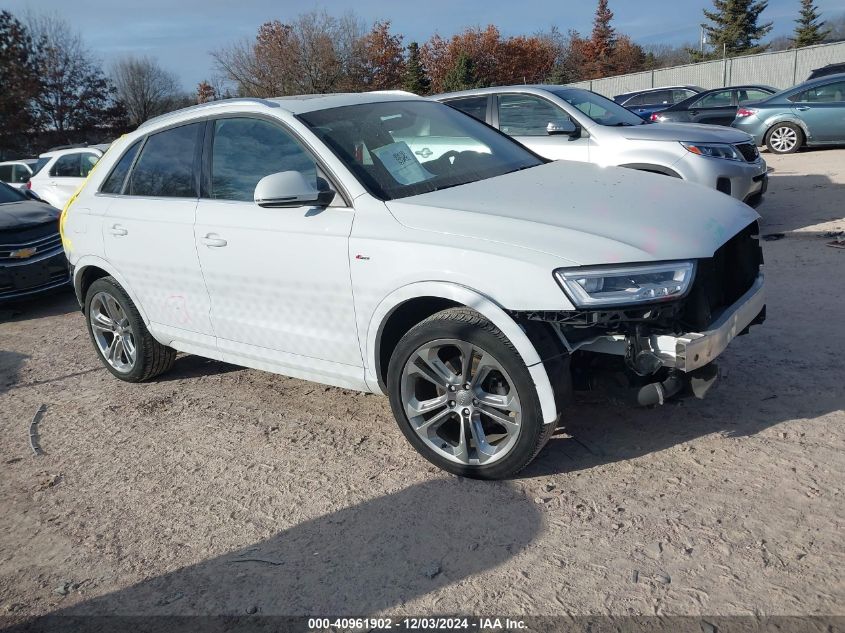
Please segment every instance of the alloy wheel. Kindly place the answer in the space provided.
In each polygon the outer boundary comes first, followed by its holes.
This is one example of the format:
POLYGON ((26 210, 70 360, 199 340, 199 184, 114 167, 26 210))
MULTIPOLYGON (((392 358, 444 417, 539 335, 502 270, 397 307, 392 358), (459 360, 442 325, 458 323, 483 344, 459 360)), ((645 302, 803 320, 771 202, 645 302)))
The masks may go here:
POLYGON ((769 140, 773 149, 778 152, 782 153, 786 153, 793 150, 798 141, 798 136, 796 131, 788 126, 779 127, 772 131, 769 140))
POLYGON ((482 465, 492 463, 504 457, 514 446, 521 430, 522 412, 519 395, 511 378, 496 358, 481 348, 468 342, 455 339, 440 339, 425 344, 414 351, 405 363, 401 378, 401 396, 406 415, 414 431, 430 449, 449 460, 466 465, 482 465))
POLYGON ((89 321, 95 342, 107 363, 117 371, 123 373, 130 373, 135 365, 137 354, 135 335, 126 312, 117 300, 110 294, 106 292, 99 292, 91 299, 89 311, 89 321))

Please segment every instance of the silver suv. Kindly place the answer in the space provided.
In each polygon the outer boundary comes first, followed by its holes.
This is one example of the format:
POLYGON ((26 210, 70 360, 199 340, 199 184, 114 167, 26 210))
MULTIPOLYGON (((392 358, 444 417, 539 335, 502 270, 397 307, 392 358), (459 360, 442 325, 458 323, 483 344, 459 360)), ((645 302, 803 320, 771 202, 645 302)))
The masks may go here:
POLYGON ((545 158, 588 162, 604 166, 621 166, 683 179, 713 188, 753 205, 759 203, 767 187, 767 167, 750 135, 707 125, 679 124, 651 124, 620 105, 591 91, 563 86, 540 85, 497 87, 437 95, 433 98, 473 116, 502 131, 545 158))

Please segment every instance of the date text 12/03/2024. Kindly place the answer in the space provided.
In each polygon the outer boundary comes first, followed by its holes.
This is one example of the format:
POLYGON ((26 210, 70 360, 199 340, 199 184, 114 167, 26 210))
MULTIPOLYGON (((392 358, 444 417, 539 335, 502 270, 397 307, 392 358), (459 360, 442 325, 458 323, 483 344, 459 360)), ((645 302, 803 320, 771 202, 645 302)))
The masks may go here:
POLYGON ((518 630, 526 628, 525 622, 519 619, 495 617, 479 617, 475 618, 459 617, 408 617, 400 619, 386 618, 308 618, 308 630, 320 631, 325 629, 386 630, 467 630, 486 631, 505 630, 518 630))

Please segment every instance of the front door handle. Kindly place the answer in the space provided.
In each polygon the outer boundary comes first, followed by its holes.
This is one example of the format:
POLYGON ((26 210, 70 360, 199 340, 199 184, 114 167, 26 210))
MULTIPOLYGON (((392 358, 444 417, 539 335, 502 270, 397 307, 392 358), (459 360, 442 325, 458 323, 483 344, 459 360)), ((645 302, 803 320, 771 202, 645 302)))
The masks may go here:
POLYGON ((124 226, 117 224, 113 224, 110 229, 110 233, 115 236, 125 236, 128 234, 128 230, 124 226))
POLYGON ((226 247, 227 241, 216 234, 210 233, 203 237, 199 240, 206 246, 212 248, 226 247))
POLYGON ((810 109, 809 106, 796 106, 795 109, 799 111, 806 111, 810 109))

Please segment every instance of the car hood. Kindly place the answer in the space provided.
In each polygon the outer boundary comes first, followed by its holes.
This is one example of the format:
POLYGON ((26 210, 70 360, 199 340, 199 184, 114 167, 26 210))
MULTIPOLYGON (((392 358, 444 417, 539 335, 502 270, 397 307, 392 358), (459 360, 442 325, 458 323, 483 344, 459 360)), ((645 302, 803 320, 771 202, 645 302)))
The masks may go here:
POLYGON ((700 185, 665 176, 616 167, 604 168, 585 163, 558 161, 529 169, 456 187, 387 202, 388 209, 400 223, 411 228, 473 239, 485 240, 546 253, 578 265, 687 259, 709 257, 727 240, 759 217, 750 207, 724 194, 700 185))
POLYGON ((0 204, 0 230, 9 230, 29 227, 57 220, 60 212, 52 206, 42 202, 26 200, 24 201, 0 204))
POLYGON ((738 130, 714 125, 675 123, 660 123, 619 128, 621 134, 627 139, 649 141, 681 141, 703 143, 738 143, 750 141, 751 137, 747 134, 738 130))

